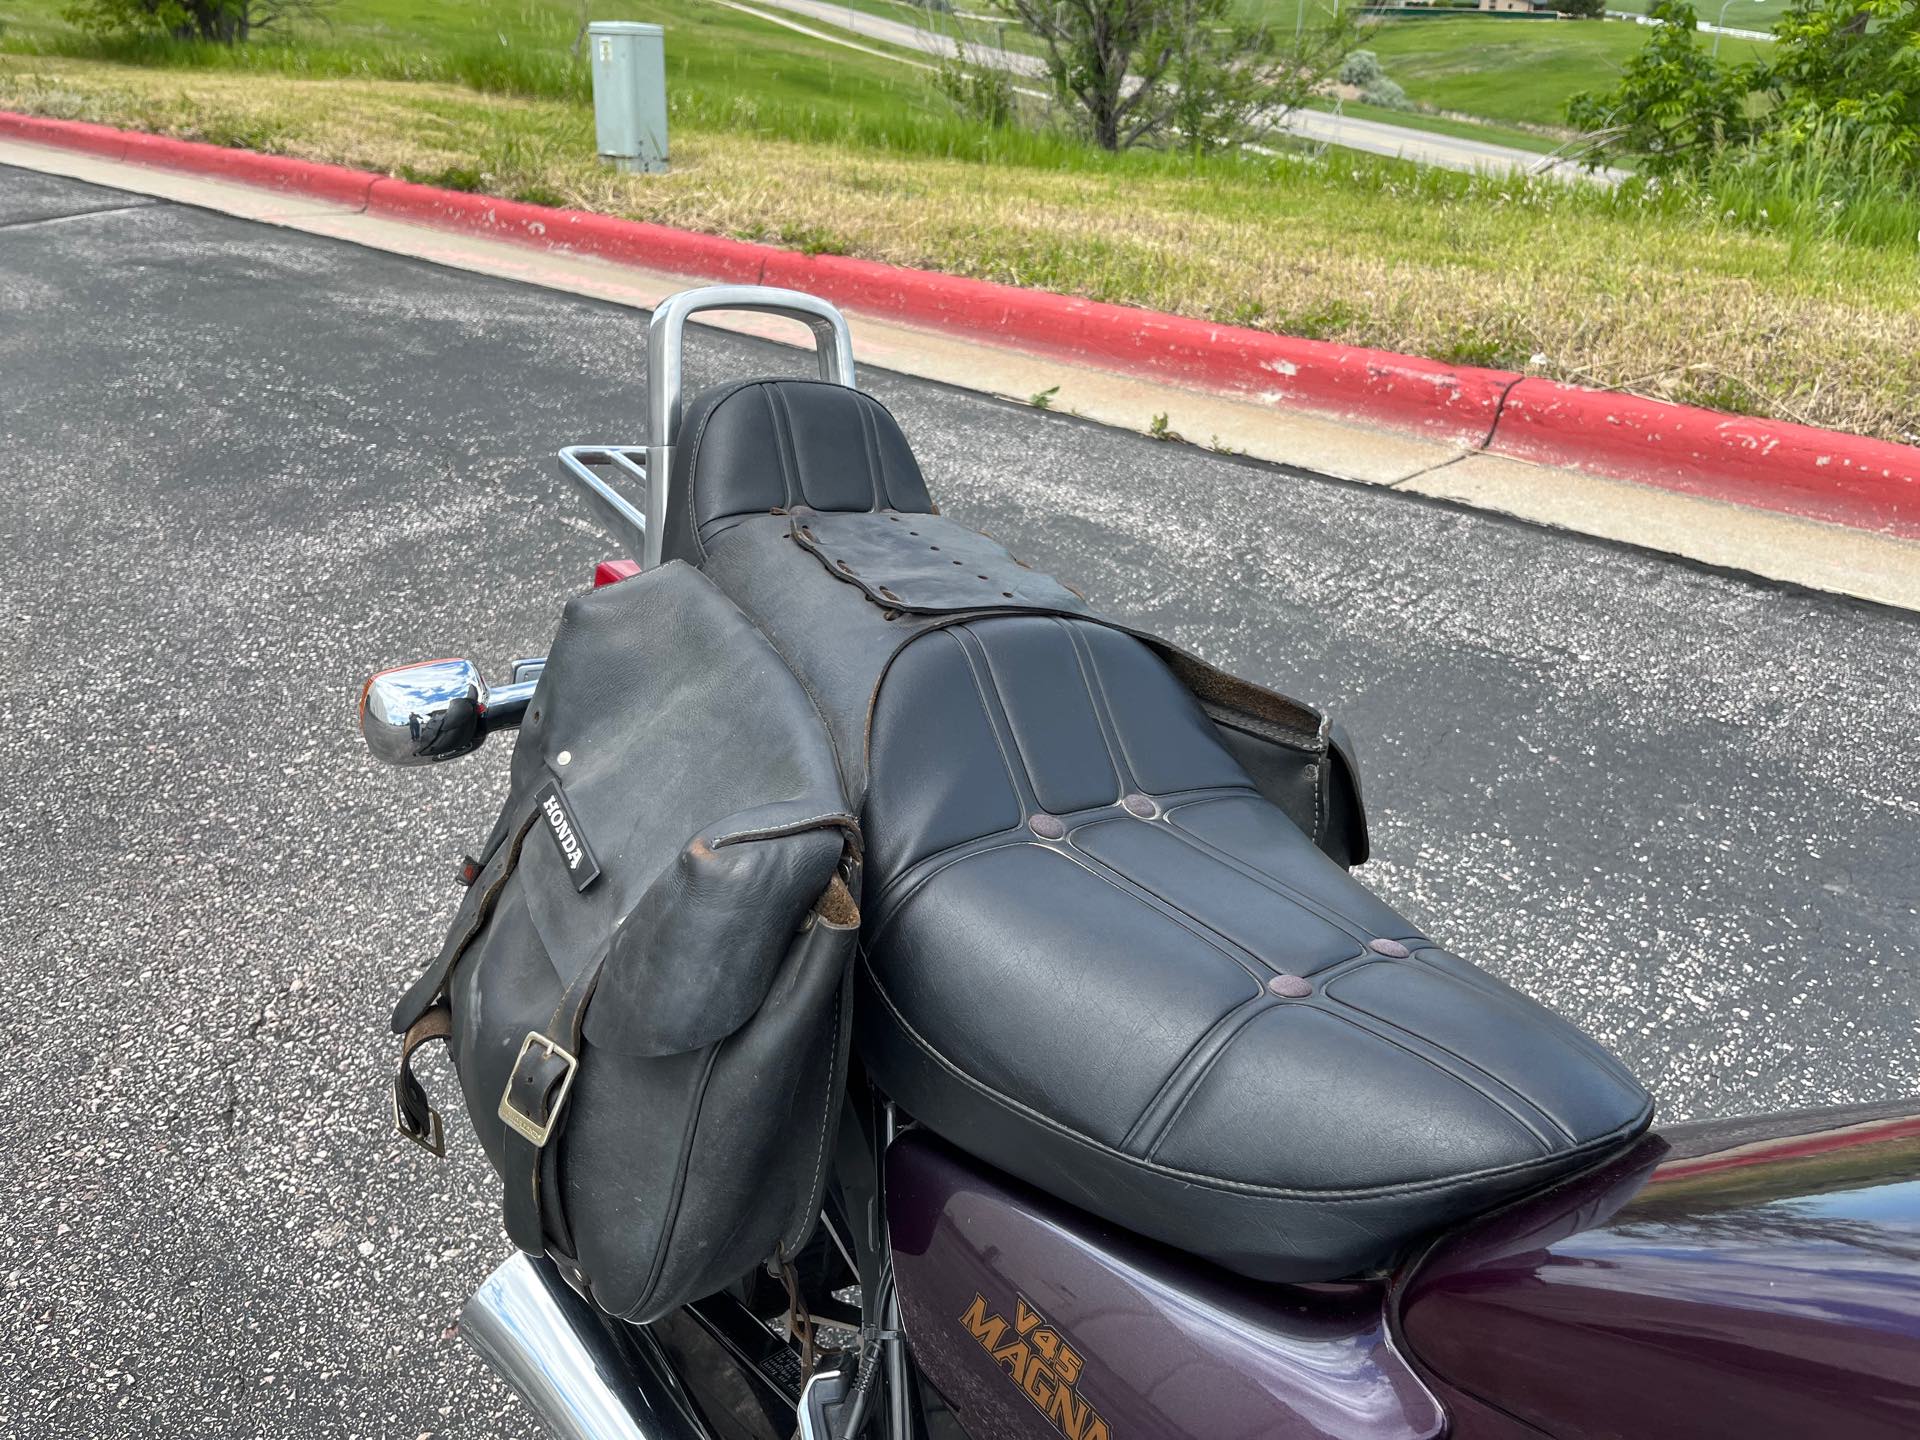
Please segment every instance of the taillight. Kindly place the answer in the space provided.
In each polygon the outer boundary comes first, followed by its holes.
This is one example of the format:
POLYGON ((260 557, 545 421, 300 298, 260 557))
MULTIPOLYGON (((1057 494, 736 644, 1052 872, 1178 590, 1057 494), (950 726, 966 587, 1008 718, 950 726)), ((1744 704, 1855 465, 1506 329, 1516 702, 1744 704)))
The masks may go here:
POLYGON ((638 575, 642 569, 638 563, 630 559, 623 558, 598 562, 593 573, 593 586, 597 589, 638 575))

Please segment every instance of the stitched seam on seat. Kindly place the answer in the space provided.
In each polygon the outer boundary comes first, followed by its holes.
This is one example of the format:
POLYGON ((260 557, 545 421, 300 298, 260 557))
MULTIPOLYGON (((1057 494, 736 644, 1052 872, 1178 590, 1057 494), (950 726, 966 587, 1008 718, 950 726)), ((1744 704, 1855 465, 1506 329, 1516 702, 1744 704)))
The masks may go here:
POLYGON ((1001 754, 1017 798, 1026 813, 1030 814, 1040 808, 1022 752, 998 701, 998 687, 992 676, 990 665, 983 676, 976 654, 982 650, 981 642, 970 626, 962 624, 947 631, 959 645, 973 679, 982 708, 1001 754))
MULTIPOLYGON (((1018 752, 1033 793, 1034 808, 1054 813, 1039 798, 1037 785, 1034 781, 1035 767, 1029 762, 1026 750, 1006 708, 1007 687, 1000 683, 992 653, 975 634, 974 639, 993 686, 994 695, 1006 724, 1008 736, 1018 752)), ((1089 712, 1093 717, 1097 730, 1100 726, 1098 705, 1088 687, 1086 692, 1089 712)), ((1116 786, 1124 787, 1124 781, 1119 767, 1113 764, 1110 752, 1108 757, 1116 786)), ((1066 628, 1057 616, 1046 616, 1056 624, 1066 628)), ((1123 787, 1115 790, 1116 801, 1124 791, 1123 787)), ((1087 683, 1083 673, 1081 677, 1084 687, 1087 683)))
MULTIPOLYGON (((694 498, 698 468, 699 450, 708 426, 714 417, 735 394, 765 382, 739 382, 721 394, 702 414, 690 445, 687 468, 686 503, 688 530, 696 551, 704 562, 708 553, 702 537, 694 498)), ((650 437, 650 443, 665 446, 668 440, 666 436, 650 437)), ((671 486, 671 474, 673 467, 669 464, 667 482, 671 486)), ((676 438, 675 449, 677 454, 678 443, 676 438)))
MULTIPOLYGON (((1177 810, 1211 803, 1202 799, 1177 807, 1166 807, 1164 811, 1168 831, 1197 852, 1226 865, 1319 918, 1347 932, 1363 946, 1374 937, 1368 927, 1330 907, 1324 902, 1298 889, 1279 877, 1201 837, 1174 821, 1173 817, 1177 810)), ((1405 938, 1417 940, 1425 939, 1416 933, 1405 938)))
POLYGON ((1127 1154, 1049 1118, 965 1072, 928 1043, 907 1020, 875 974, 869 960, 863 956, 863 967, 877 996, 903 1032, 928 1059, 987 1100, 1067 1140, 1091 1148, 1116 1161, 1203 1188, 1259 1196, 1319 1201, 1388 1198, 1454 1188, 1478 1182, 1555 1168, 1555 1162, 1565 1162, 1602 1149, 1642 1130, 1651 1116, 1652 1101, 1640 1107, 1634 1119, 1582 1145, 1547 1157, 1535 1158, 1437 1179, 1349 1189, 1317 1189, 1265 1186, 1192 1172, 1127 1154))
POLYGON ((1128 876, 1104 866, 1094 857, 1072 845, 1071 830, 1063 843, 1042 847, 1067 859, 1092 876, 1184 929, 1196 940, 1215 950, 1244 969, 1257 987, 1263 988, 1275 969, 1245 949, 1165 899, 1140 886, 1128 876), (1254 965, 1262 966, 1270 973, 1263 975, 1254 965), (1242 955, 1251 957, 1251 965, 1242 955))
MULTIPOLYGON (((1195 939, 1237 963, 1262 988, 1267 978, 1233 952, 1237 950, 1251 954, 1229 940, 1224 946, 1215 940, 1226 940, 1206 926, 1186 923, 1191 917, 1157 896, 1136 887, 1129 877, 1104 874, 1083 852, 1063 844, 1041 844, 1022 829, 996 833, 1010 838, 999 843, 970 848, 959 854, 953 854, 959 847, 936 853, 953 857, 915 880, 911 888, 889 907, 885 892, 875 908, 884 911, 886 917, 870 943, 875 944, 904 907, 908 900, 936 876, 954 865, 977 856, 1001 850, 1026 846, 1059 856, 1091 876, 1186 931, 1195 939)), ((974 847, 980 840, 994 837, 980 837, 965 844, 974 847)))
MULTIPOLYGON (((1469 965, 1470 976, 1458 975, 1426 957, 1438 953, 1451 954, 1444 947, 1429 942, 1413 949, 1412 958, 1433 973, 1464 988, 1485 999, 1496 1001, 1511 1012, 1522 1014, 1530 1019, 1524 997, 1496 983, 1492 977, 1469 965)), ((1632 1089, 1641 1090, 1640 1083, 1623 1064, 1583 1030, 1573 1028, 1570 1040, 1632 1089)))
MULTIPOLYGON (((1507 1082, 1487 1068, 1450 1047, 1412 1028, 1332 993, 1332 985, 1364 969, 1386 966, 1390 972, 1403 962, 1380 958, 1345 967, 1341 975, 1322 987, 1321 993, 1326 1004, 1339 1006, 1346 1013, 1341 1017, 1384 1040, 1395 1043, 1389 1031, 1403 1035, 1459 1063, 1514 1098, 1570 1142, 1575 1139, 1574 1132, 1514 1084, 1507 1082)), ((1456 1075, 1511 1113, 1544 1141, 1547 1137, 1540 1128, 1483 1086, 1463 1075, 1456 1075)), ((1411 1046, 1401 1045, 1414 1053, 1420 1053, 1411 1046)))
POLYGON ((776 450, 780 457, 785 491, 789 508, 796 504, 811 504, 805 485, 805 479, 798 448, 793 439, 790 412, 783 393, 772 386, 763 386, 763 394, 767 396, 776 436, 776 450))
MULTIPOLYGON (((1253 963, 1238 961, 1261 986, 1282 968, 1269 961, 1139 878, 1079 846, 1074 839, 1082 825, 1070 830, 1062 843, 1070 848, 1075 857, 1086 857, 1083 867, 1141 901, 1232 958, 1244 955, 1253 963)), ((1118 821, 1124 810, 1113 818, 1118 821)))
POLYGON ((1121 1142, 1121 1149, 1135 1148, 1141 1155, 1151 1157, 1168 1127, 1184 1108, 1186 1100, 1244 1026, 1266 1009, 1275 1008, 1279 1002, 1263 992, 1223 1015, 1194 1041, 1141 1112, 1121 1142), (1142 1128, 1163 1103, 1171 1106, 1171 1113, 1151 1128, 1151 1135, 1142 1135, 1142 1128), (1216 1041, 1205 1053, 1199 1065, 1193 1065, 1195 1055, 1201 1053, 1210 1041, 1216 1041), (1178 1100, 1168 1100, 1177 1090, 1178 1100))
POLYGON ((1103 676, 1087 642, 1082 628, 1055 616, 1055 624, 1065 632, 1074 651, 1083 684, 1086 688, 1096 723, 1099 727, 1118 781, 1121 796, 1142 788, 1129 758, 1125 753, 1112 712, 1112 702, 1103 676))
POLYGON ((1002 832, 996 843, 984 844, 980 842, 996 837, 982 837, 966 842, 966 846, 979 848, 952 847, 938 854, 950 857, 918 877, 895 899, 884 891, 874 904, 873 913, 881 917, 873 930, 868 944, 876 946, 913 897, 942 872, 969 859, 1003 849, 1035 845, 1030 835, 1017 831, 1002 832))
MULTIPOLYGON (((1487 1079, 1495 1086, 1532 1107, 1519 1093, 1473 1063, 1444 1046, 1424 1039, 1408 1029, 1378 1019, 1361 1012, 1322 991, 1324 1005, 1313 1007, 1316 1012, 1346 1024, 1422 1062, 1505 1112, 1544 1147, 1551 1143, 1548 1137, 1504 1100, 1467 1075, 1454 1072, 1434 1059, 1400 1040, 1385 1030, 1376 1030, 1364 1020, 1371 1020, 1427 1045, 1487 1079)), ((1545 1153, 1557 1153, 1549 1148, 1545 1153)))
MULTIPOLYGON (((881 913, 888 904, 893 893, 905 885, 920 883, 915 878, 930 865, 946 856, 966 857, 956 852, 976 853, 983 841, 1013 837, 1017 843, 1031 843, 1031 834, 1022 823, 965 839, 929 852, 915 860, 892 878, 877 894, 873 903, 874 914, 881 913)), ((1104 804, 1066 813, 1060 817, 1071 828, 1105 818, 1118 818, 1126 813, 1113 804, 1104 804)), ((1173 793, 1177 796, 1190 796, 1202 798, 1230 798, 1237 795, 1258 795, 1251 788, 1230 789, 1226 787, 1209 786, 1173 793)))
POLYGON ((870 489, 873 497, 873 511, 890 507, 890 496, 883 472, 878 446, 877 427, 868 408, 856 398, 855 405, 862 433, 863 446, 868 456, 870 489))
POLYGON ((1331 720, 1323 713, 1319 732, 1320 754, 1315 766, 1314 801, 1314 825, 1311 839, 1316 848, 1320 847, 1324 824, 1327 816, 1324 802, 1331 788, 1332 751, 1329 737, 1331 720))

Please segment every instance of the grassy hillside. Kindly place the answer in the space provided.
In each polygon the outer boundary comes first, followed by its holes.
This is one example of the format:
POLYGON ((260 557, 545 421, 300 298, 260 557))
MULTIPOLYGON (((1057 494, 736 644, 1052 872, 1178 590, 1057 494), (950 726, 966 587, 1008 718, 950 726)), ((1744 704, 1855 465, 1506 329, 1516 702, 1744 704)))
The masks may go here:
MULTIPOLYGON (((324 18, 225 52, 204 46, 143 42, 99 42, 78 33, 60 17, 64 0, 15 0, 0 4, 0 47, 6 51, 114 59, 151 65, 259 69, 305 78, 333 76, 458 83, 498 93, 591 101, 587 66, 571 53, 581 18, 580 5, 563 0, 341 0, 324 18)), ((691 115, 817 112, 843 122, 892 124, 909 115, 944 116, 946 108, 924 69, 833 46, 704 0, 593 0, 591 16, 656 22, 669 28, 668 65, 676 101, 691 115)))
MULTIPOLYGON (((1405 88, 1410 99, 1422 106, 1525 124, 1564 127, 1566 99, 1578 91, 1610 88, 1623 64, 1643 47, 1649 32, 1637 24, 1612 21, 1520 22, 1464 18, 1386 22, 1371 30, 1365 43, 1378 54, 1388 74, 1405 88)), ((1722 42, 1722 59, 1739 60, 1750 58, 1767 43, 1728 38, 1722 42)))
MULTIPOLYGON (((1705 24, 1723 24, 1729 28, 1768 32, 1789 6, 1790 0, 1733 0, 1724 6, 1724 22, 1721 0, 1694 0, 1697 16, 1705 24)), ((1650 13, 1653 0, 1608 0, 1607 8, 1628 12, 1650 13)))
POLYGON ((55 0, 16 0, 0 51, 0 107, 134 126, 819 251, 853 254, 1304 335, 1389 348, 1920 440, 1920 274, 1912 243, 1853 246, 1807 228, 1778 233, 1738 225, 1709 197, 1485 179, 1352 156, 1101 154, 1064 133, 977 129, 952 115, 923 70, 837 48, 700 0, 620 0, 620 14, 665 23, 673 84, 674 172, 661 177, 620 176, 597 163, 582 69, 566 55, 579 14, 567 0, 486 0, 459 10, 414 0, 346 0, 331 26, 235 54, 182 46, 96 46, 59 22, 55 0))

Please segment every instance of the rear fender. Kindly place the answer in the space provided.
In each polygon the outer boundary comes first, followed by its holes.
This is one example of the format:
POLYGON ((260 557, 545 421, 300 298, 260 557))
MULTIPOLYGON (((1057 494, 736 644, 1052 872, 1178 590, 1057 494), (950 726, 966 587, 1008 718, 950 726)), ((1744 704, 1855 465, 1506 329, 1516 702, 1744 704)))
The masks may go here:
POLYGON ((1396 1285, 1396 1330, 1401 1346, 1449 1406, 1458 1440, 1545 1434, 1561 1440, 1632 1440, 1657 1435, 1746 1440, 1762 1435, 1846 1436, 1850 1440, 1888 1440, 1920 1434, 1920 1100, 1681 1127, 1648 1137, 1618 1160, 1568 1184, 1495 1213, 1436 1245, 1396 1285))

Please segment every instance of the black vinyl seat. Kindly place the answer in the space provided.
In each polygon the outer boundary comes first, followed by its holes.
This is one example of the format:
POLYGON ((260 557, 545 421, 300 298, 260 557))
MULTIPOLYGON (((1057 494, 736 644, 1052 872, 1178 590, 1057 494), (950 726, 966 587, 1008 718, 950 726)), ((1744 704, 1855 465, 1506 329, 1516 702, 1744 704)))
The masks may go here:
POLYGON ((1067 604, 1014 613, 910 615, 915 563, 929 566, 928 595, 954 579, 941 521, 835 527, 806 516, 931 517, 935 509, 898 425, 871 396, 818 382, 754 381, 709 392, 693 405, 675 470, 682 502, 668 517, 669 554, 697 563, 762 626, 820 703, 863 807, 866 856, 856 1044, 869 1073, 910 1115, 976 1156, 1115 1223, 1259 1279, 1334 1280, 1385 1264, 1416 1238, 1569 1174, 1618 1150, 1649 1123, 1652 1102, 1620 1064, 1572 1026, 1429 940, 1328 857, 1249 774, 1193 691, 1148 643, 1067 604), (830 559, 835 548, 888 561, 885 584, 830 559))
POLYGON ((918 640, 888 674, 874 719, 867 824, 870 859, 860 1038, 870 1068, 909 1112, 964 1148, 1111 1221, 1264 1279, 1333 1279, 1381 1262, 1398 1243, 1537 1187, 1611 1152, 1648 1123, 1650 1101, 1624 1069, 1582 1034, 1506 986, 1434 945, 1324 855, 1250 784, 1189 695, 1141 643, 1101 626, 1047 616, 974 621, 918 640))

